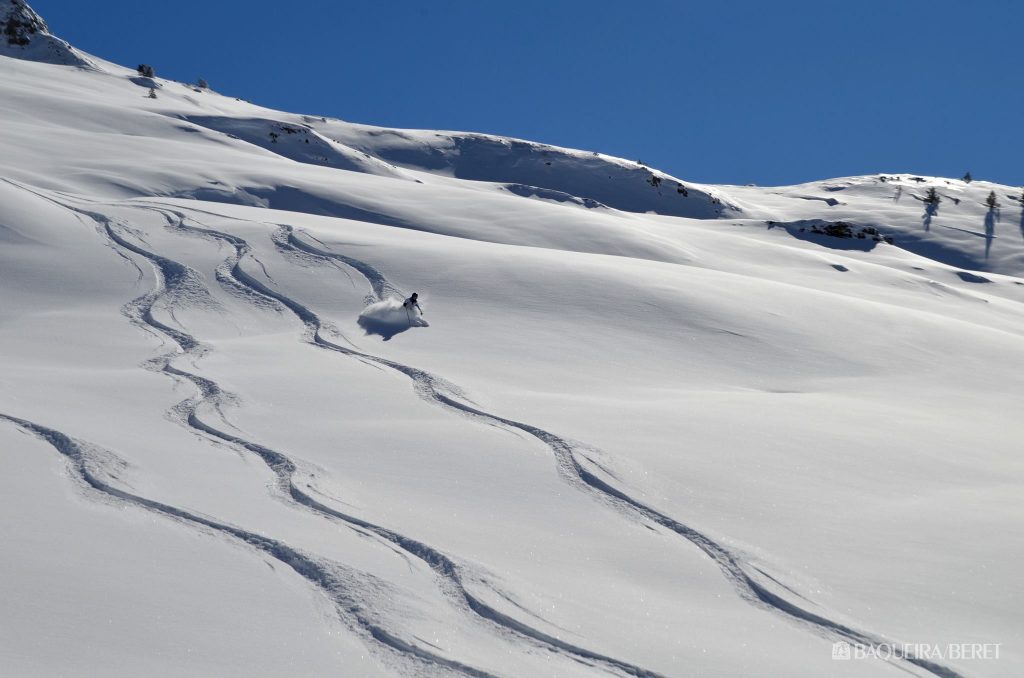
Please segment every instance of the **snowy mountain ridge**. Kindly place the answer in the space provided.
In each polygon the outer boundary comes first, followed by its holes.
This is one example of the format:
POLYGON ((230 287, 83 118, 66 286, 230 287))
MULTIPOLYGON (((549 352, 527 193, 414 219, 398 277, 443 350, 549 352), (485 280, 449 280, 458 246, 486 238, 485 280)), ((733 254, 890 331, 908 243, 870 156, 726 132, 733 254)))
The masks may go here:
POLYGON ((37 13, 22 0, 0 0, 0 25, 2 32, 0 39, 0 56, 31 60, 54 64, 84 66, 90 63, 79 54, 66 42, 49 33, 49 26, 37 13))
POLYGON ((1024 219, 1020 189, 984 182, 893 174, 833 179, 789 187, 703 186, 626 159, 486 134, 383 128, 274 110, 84 55, 49 33, 46 23, 20 0, 0 0, 0 291, 0 507, 0 542, 11 546, 0 561, 0 654, 10 675, 243 675, 1014 676, 1024 667, 1018 562, 1024 471, 1020 458, 1024 316, 1024 219), (891 650, 852 661, 834 660, 835 646, 891 650), (984 657, 950 651, 964 645, 988 647, 984 657), (400 304, 418 291, 425 314, 400 304))

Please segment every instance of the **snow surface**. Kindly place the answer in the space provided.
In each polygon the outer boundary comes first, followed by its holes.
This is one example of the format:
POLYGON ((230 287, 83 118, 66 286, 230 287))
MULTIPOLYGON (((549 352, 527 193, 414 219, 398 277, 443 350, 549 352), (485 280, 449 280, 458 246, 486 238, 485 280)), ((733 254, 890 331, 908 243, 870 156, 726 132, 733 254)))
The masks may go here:
MULTIPOLYGON (((0 658, 2 675, 360 675, 925 675, 1018 676, 1024 671, 1022 606, 1024 378, 1024 224, 1018 188, 902 174, 846 178, 778 188, 697 185, 623 159, 487 135, 384 129, 274 111, 183 83, 155 79, 74 51, 43 30, 26 46, 4 46, 0 60, 0 496, 0 658), (832 660, 832 643, 1001 643, 999 659, 928 658, 915 649, 891 659, 832 660), (403 327, 399 299, 418 290, 426 317, 403 327), (922 202, 931 186, 941 195, 938 206, 922 202), (855 237, 832 237, 838 223, 855 237)), ((0 0, 0 18, 31 9, 0 0)))

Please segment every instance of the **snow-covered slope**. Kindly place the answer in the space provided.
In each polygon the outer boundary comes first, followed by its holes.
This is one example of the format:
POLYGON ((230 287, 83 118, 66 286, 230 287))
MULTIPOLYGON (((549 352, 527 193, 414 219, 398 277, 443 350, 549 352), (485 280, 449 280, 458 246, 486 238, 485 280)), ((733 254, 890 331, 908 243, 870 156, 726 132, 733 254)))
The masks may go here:
MULTIPOLYGON (((1018 188, 901 174, 857 177, 779 188, 697 185, 626 160, 487 135, 384 129, 268 110, 200 87, 154 78, 70 50, 80 61, 52 59, 29 46, 7 45, 0 60, 0 510, 1 673, 8 675, 557 675, 1016 676, 1024 669, 1018 562, 1024 552, 1020 410, 1024 402, 1024 227, 1018 188), (374 310, 415 291, 427 313, 416 323, 374 310), (832 660, 834 641, 896 650, 886 659, 832 660), (964 643, 984 644, 989 658, 949 656, 964 643), (942 202, 922 202, 933 187, 942 202)), ((0 0, 0 17, 32 10, 0 0)), ((40 22, 32 39, 59 45, 40 22)))

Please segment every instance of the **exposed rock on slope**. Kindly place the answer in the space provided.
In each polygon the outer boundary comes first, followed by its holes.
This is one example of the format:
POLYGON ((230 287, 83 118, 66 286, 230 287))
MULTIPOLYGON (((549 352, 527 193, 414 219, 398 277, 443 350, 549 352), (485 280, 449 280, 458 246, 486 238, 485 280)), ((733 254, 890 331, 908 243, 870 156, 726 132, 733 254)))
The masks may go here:
POLYGON ((46 22, 30 7, 20 0, 0 0, 0 26, 4 35, 0 39, 0 55, 23 59, 63 65, 85 66, 89 63, 66 42, 52 35, 46 22))

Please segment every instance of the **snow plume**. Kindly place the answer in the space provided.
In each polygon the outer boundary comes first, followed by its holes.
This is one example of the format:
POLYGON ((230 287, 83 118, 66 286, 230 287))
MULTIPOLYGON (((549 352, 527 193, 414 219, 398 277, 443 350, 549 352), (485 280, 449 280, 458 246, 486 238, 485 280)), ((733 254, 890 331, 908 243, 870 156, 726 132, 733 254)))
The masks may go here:
POLYGON ((428 324, 415 309, 408 309, 403 306, 403 301, 395 298, 390 298, 372 304, 366 307, 359 316, 358 323, 368 334, 377 334, 383 337, 385 341, 397 334, 405 331, 412 327, 428 327, 428 324))

